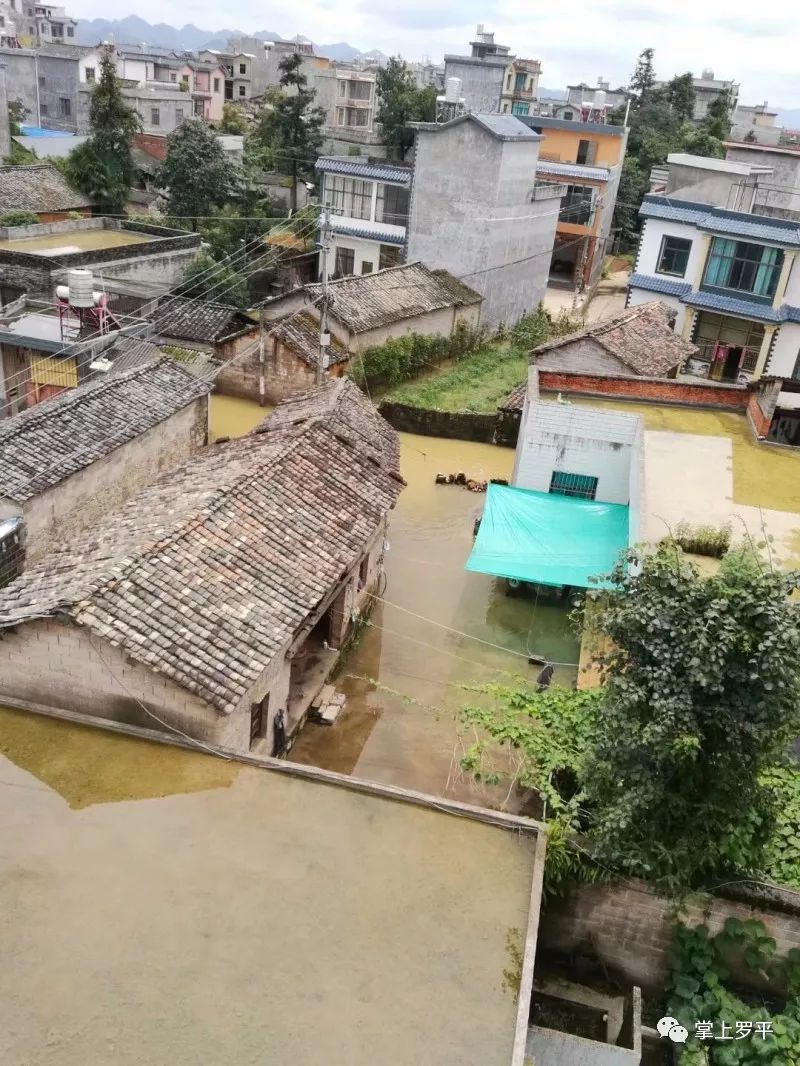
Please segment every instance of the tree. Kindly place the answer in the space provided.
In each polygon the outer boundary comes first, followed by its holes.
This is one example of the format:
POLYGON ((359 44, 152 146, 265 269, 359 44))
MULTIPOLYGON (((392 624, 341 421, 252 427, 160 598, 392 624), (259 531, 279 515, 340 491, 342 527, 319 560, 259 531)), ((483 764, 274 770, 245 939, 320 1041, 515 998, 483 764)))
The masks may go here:
POLYGON ((10 133, 11 136, 19 136, 21 132, 21 125, 30 112, 21 99, 17 98, 8 102, 8 117, 10 133))
POLYGON ((324 109, 315 105, 316 91, 308 88, 307 79, 302 70, 302 56, 295 53, 285 56, 280 63, 280 93, 273 96, 273 102, 266 104, 256 122, 248 147, 250 159, 261 159, 262 165, 273 166, 291 179, 290 201, 292 213, 297 210, 297 180, 311 181, 316 178, 314 166, 322 147, 322 127, 327 119, 324 109))
POLYGON ((201 250, 187 270, 179 294, 194 298, 206 296, 213 300, 239 307, 246 307, 249 301, 247 282, 235 269, 217 263, 215 259, 206 252, 201 250))
POLYGON ((692 72, 687 72, 681 75, 677 75, 665 86, 664 97, 676 118, 681 122, 690 121, 694 114, 696 94, 694 87, 694 80, 692 72))
POLYGON ((408 66, 402 58, 398 56, 390 58, 387 64, 378 71, 376 87, 379 103, 376 119, 382 126, 384 143, 393 148, 401 158, 413 143, 414 134, 408 123, 416 121, 434 121, 436 112, 436 90, 432 85, 419 90, 408 66))
POLYGON ((247 117, 243 109, 235 103, 231 102, 226 102, 223 107, 223 112, 221 121, 219 127, 220 132, 225 134, 242 135, 246 133, 248 129, 247 117))
POLYGON ((131 148, 134 136, 141 128, 141 121, 136 111, 125 103, 109 49, 101 55, 99 77, 93 89, 90 102, 90 138, 68 156, 68 176, 75 186, 100 203, 111 213, 121 213, 124 209, 134 172, 131 148))
POLYGON ((642 105, 653 93, 656 81, 653 62, 654 48, 646 48, 641 52, 629 84, 629 91, 633 95, 636 106, 642 105))
POLYGON ((157 186, 165 192, 167 201, 166 213, 179 218, 184 227, 188 221, 195 230, 200 217, 210 215, 237 191, 238 173, 225 159, 221 144, 212 129, 199 119, 192 119, 185 122, 167 137, 167 158, 159 169, 156 179, 157 186))
POLYGON ((596 721, 594 745, 585 769, 584 786, 593 820, 592 839, 602 858, 627 873, 656 880, 673 889, 706 885, 712 879, 759 869, 759 854, 769 834, 772 798, 759 778, 765 768, 779 760, 800 729, 800 604, 790 597, 800 585, 800 574, 775 572, 750 553, 728 555, 715 576, 702 578, 670 542, 653 555, 631 558, 613 572, 613 590, 601 598, 597 624, 613 646, 603 662, 606 690, 596 721))
POLYGON ((730 93, 726 91, 712 100, 707 109, 706 115, 703 121, 703 127, 709 135, 721 141, 725 140, 730 136, 732 103, 730 93))

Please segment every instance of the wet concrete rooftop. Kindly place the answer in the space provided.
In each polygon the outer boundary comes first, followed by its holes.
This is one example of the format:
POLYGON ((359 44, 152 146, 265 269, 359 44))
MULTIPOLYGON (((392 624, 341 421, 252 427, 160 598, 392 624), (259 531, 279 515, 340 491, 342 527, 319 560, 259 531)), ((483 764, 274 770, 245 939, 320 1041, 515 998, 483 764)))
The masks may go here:
POLYGON ((22 712, 0 710, 0 938, 2 942, 0 1060, 6 1066, 206 1066, 262 1064, 290 1066, 491 1066, 510 1063, 516 1005, 507 981, 528 920, 535 838, 460 817, 61 722, 22 712))

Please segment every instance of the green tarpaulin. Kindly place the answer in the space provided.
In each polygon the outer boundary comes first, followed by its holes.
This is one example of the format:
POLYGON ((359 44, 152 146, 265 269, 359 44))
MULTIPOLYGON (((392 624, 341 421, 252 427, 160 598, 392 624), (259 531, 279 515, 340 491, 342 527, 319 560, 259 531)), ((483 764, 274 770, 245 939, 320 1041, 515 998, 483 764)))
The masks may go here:
POLYGON ((559 586, 604 587, 608 582, 590 582, 589 578, 609 574, 620 553, 628 547, 629 509, 627 505, 603 503, 501 485, 489 485, 484 512, 474 547, 466 566, 467 570, 528 582, 559 586))

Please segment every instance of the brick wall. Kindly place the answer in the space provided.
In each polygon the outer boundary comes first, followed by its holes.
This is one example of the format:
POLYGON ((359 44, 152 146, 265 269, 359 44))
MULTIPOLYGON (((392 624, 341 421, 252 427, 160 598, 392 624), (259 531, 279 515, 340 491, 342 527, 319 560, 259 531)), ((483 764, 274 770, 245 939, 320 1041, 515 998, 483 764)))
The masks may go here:
POLYGON ((163 162, 167 156, 167 148, 166 137, 162 135, 139 133, 133 137, 133 145, 139 148, 147 154, 158 160, 163 162))
MULTIPOLYGON (((644 883, 631 881, 624 886, 581 885, 565 898, 551 901, 547 906, 539 925, 539 953, 594 959, 608 972, 646 989, 660 990, 667 975, 667 951, 672 939, 672 926, 676 917, 674 901, 659 897, 644 883)), ((800 897, 777 889, 770 899, 742 892, 737 900, 697 895, 677 916, 689 926, 706 922, 713 933, 719 932, 728 917, 761 919, 777 943, 778 955, 784 955, 792 948, 800 948, 800 897)))
MULTIPOLYGON (((275 337, 266 337, 265 342, 264 385, 264 403, 274 405, 314 387, 316 370, 275 337)), ((241 397, 259 402, 260 370, 258 349, 247 351, 254 339, 247 337, 244 354, 235 354, 216 377, 216 391, 222 394, 241 397)), ((347 368, 347 363, 339 363, 330 368, 330 376, 342 376, 347 368)))
POLYGON ((772 417, 764 412, 761 407, 757 393, 754 393, 750 396, 747 408, 747 416, 757 436, 764 437, 768 434, 772 419, 772 417))
POLYGON ((34 497, 24 505, 26 556, 28 566, 55 547, 65 544, 78 532, 86 529, 99 518, 118 508, 140 488, 151 482, 162 472, 175 466, 207 443, 208 397, 203 396, 156 426, 116 449, 109 455, 34 497))
POLYGON ((489 443, 493 441, 495 426, 495 415, 463 412, 447 412, 415 407, 408 405, 386 402, 382 402, 379 406, 380 413, 397 431, 414 433, 422 435, 489 443))
POLYGON ((713 407, 731 410, 746 411, 749 395, 746 386, 715 386, 689 383, 677 380, 639 377, 610 377, 546 370, 540 370, 539 378, 541 391, 573 393, 600 397, 605 396, 679 405, 713 407))

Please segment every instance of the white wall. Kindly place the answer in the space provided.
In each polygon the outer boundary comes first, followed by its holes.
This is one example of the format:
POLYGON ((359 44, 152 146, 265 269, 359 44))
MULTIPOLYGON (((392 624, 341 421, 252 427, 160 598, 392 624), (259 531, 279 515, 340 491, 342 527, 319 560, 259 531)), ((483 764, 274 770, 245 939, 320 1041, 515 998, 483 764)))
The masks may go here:
POLYGON ((780 328, 773 345, 772 353, 766 368, 766 374, 781 377, 791 377, 800 353, 800 324, 794 323, 784 323, 780 328))
POLYGON ((800 252, 795 257, 788 277, 786 289, 782 302, 794 306, 800 306, 800 252))
POLYGON ((642 232, 636 264, 635 272, 648 275, 662 277, 677 281, 683 280, 693 286, 700 264, 703 244, 700 233, 694 226, 668 221, 647 219, 642 232), (665 234, 693 241, 686 272, 682 279, 674 275, 656 275, 657 268, 662 241, 665 234))
POLYGON ((332 277, 335 267, 336 249, 352 249, 354 253, 354 273, 360 276, 363 272, 363 265, 364 261, 373 263, 373 273, 379 270, 379 258, 380 242, 341 235, 333 235, 331 242, 331 250, 329 258, 329 270, 332 277))
POLYGON ((631 488, 631 463, 634 456, 639 424, 637 416, 597 409, 540 401, 528 404, 525 411, 525 420, 519 438, 515 463, 514 485, 520 487, 548 493, 553 472, 557 471, 598 477, 596 500, 602 502, 629 504, 631 488))
POLYGON ((674 331, 679 334, 681 333, 685 322, 685 317, 689 310, 677 297, 656 293, 649 290, 635 288, 630 290, 627 306, 632 307, 658 300, 676 311, 676 317, 674 331))

